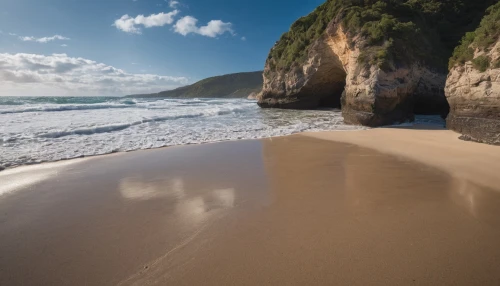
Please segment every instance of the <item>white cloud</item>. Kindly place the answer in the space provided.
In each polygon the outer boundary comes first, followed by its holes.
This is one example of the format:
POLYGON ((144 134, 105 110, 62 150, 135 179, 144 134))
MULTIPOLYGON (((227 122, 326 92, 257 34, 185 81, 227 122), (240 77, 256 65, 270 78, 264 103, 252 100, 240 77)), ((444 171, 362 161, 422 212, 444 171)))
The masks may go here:
POLYGON ((232 24, 228 22, 228 23, 223 22, 220 20, 212 20, 206 25, 208 26, 201 26, 199 30, 199 34, 202 35, 210 37, 216 37, 217 35, 221 35, 227 32, 228 32, 232 34, 235 32, 232 30, 232 24))
POLYGON ((68 45, 66 44, 62 44, 61 47, 68 47, 68 45))
POLYGON ((9 33, 10 36, 17 36, 17 34, 15 33, 9 33))
POLYGON ((244 37, 241 37, 242 42, 243 41, 246 41, 247 40, 246 37, 242 36, 244 37))
POLYGON ((174 18, 179 12, 179 10, 175 10, 166 14, 162 12, 157 14, 151 14, 150 16, 138 15, 137 17, 133 18, 128 15, 124 15, 119 19, 115 20, 114 24, 113 24, 116 28, 125 32, 132 33, 140 34, 141 32, 140 25, 144 26, 145 28, 158 27, 174 23, 174 18))
POLYGON ((174 31, 180 34, 185 36, 190 33, 195 33, 199 30, 198 29, 196 25, 198 20, 195 18, 191 16, 186 16, 178 20, 174 26, 174 31))
POLYGON ((176 77, 151 74, 131 74, 115 67, 87 59, 71 57, 65 54, 55 54, 47 56, 43 55, 18 53, 19 54, 0 53, 0 95, 110 95, 119 95, 143 93, 157 92, 178 87, 187 84, 188 80, 184 77, 176 77))
POLYGON ((169 6, 172 8, 177 8, 180 4, 180 2, 179 1, 171 0, 169 2, 169 6))
POLYGON ((37 38, 30 36, 26 36, 24 37, 20 36, 19 39, 21 39, 23 41, 33 41, 41 43, 47 43, 51 41, 60 40, 69 40, 71 39, 60 35, 53 35, 55 36, 47 37, 37 38))
POLYGON ((232 23, 227 22, 227 23, 220 20, 211 20, 206 26, 198 27, 197 24, 198 20, 191 16, 185 16, 177 21, 174 27, 174 31, 180 34, 185 36, 191 33, 195 33, 201 35, 214 38, 227 32, 233 35, 235 34, 232 28, 232 23))

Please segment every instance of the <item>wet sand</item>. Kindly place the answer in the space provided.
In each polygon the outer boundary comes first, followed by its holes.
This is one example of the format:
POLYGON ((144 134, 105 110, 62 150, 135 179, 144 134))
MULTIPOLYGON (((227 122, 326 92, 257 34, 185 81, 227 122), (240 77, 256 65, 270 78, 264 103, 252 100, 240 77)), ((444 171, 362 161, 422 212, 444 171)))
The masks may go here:
MULTIPOLYGON (((0 285, 500 285, 500 188, 493 177, 484 185, 465 176, 457 176, 434 164, 424 164, 403 155, 361 146, 318 139, 303 134, 272 139, 231 142, 143 151, 16 169, 0 172, 0 285)), ((467 153, 465 159, 477 157, 467 153)))

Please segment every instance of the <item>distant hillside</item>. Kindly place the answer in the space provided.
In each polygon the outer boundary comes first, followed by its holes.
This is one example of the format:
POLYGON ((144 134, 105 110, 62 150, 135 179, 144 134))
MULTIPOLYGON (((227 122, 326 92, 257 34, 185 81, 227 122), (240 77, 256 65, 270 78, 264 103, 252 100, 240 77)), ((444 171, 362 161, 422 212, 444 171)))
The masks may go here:
POLYGON ((155 97, 178 98, 244 98, 248 97, 251 93, 258 92, 262 89, 263 81, 263 71, 258 71, 256 72, 250 72, 230 74, 208 78, 187 86, 181 87, 173 90, 165 91, 153 94, 135 95, 129 97, 155 97))

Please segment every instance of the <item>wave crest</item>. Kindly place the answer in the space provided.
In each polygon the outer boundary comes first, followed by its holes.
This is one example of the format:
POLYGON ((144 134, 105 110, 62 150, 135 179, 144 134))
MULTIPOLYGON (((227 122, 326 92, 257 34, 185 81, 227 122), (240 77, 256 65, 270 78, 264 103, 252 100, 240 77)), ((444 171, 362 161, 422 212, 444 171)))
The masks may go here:
POLYGON ((61 131, 52 132, 39 135, 39 137, 44 138, 58 138, 66 136, 77 135, 89 135, 101 133, 106 133, 123 130, 133 126, 154 122, 158 122, 165 121, 181 119, 201 117, 219 115, 223 115, 230 114, 236 112, 242 112, 245 110, 241 108, 228 108, 221 110, 217 110, 206 112, 202 112, 190 114, 177 115, 151 118, 141 120, 130 123, 118 124, 113 124, 94 127, 77 129, 61 131))

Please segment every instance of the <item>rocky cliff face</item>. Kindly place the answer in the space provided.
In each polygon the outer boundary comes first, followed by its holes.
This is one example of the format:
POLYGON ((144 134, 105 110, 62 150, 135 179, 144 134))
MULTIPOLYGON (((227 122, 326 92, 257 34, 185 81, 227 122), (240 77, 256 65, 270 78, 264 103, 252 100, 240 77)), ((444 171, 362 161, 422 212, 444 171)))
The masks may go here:
POLYGON ((259 106, 266 108, 281 108, 304 109, 323 107, 341 107, 346 123, 378 126, 412 120, 415 114, 440 114, 444 116, 448 113, 449 107, 444 92, 447 73, 446 63, 463 35, 478 25, 488 6, 499 1, 493 0, 467 0, 445 1, 432 0, 370 1, 348 0, 328 0, 310 14, 297 20, 272 48, 265 65, 263 90, 258 97, 259 106))
POLYGON ((463 134, 462 139, 500 145, 500 1, 487 9, 486 14, 479 26, 474 32, 467 33, 462 40, 461 44, 456 48, 450 60, 450 72, 446 83, 445 92, 450 105, 450 113, 447 119, 447 127, 463 134))
POLYGON ((307 109, 325 106, 340 107, 340 97, 344 89, 346 82, 346 77, 349 64, 352 60, 351 56, 352 52, 348 47, 345 33, 340 29, 328 35, 324 35, 313 43, 308 54, 308 58, 302 67, 295 67, 290 71, 277 70, 272 67, 273 59, 267 60, 264 72, 264 81, 263 90, 259 96, 259 105, 262 107, 268 107, 302 109, 307 109))
POLYGON ((350 42, 342 24, 337 21, 331 21, 324 34, 311 45, 308 54, 308 58, 303 66, 286 72, 273 70, 272 65, 272 59, 267 61, 264 73, 264 85, 263 90, 259 97, 259 106, 266 107, 305 109, 324 107, 341 107, 344 118, 347 123, 371 126, 377 126, 412 120, 415 108, 424 113, 435 113, 446 109, 446 101, 443 89, 446 78, 446 74, 442 72, 437 72, 415 63, 384 71, 377 65, 370 65, 359 60, 364 41, 363 37, 354 37, 350 42))
POLYGON ((453 67, 450 72, 446 84, 445 92, 450 105, 450 113, 447 119, 447 127, 463 134, 462 139, 477 141, 492 144, 500 145, 500 67, 495 64, 500 62, 500 40, 497 40, 495 44, 486 51, 477 49, 474 54, 474 59, 485 58, 492 63, 491 66, 482 71, 470 61, 453 67))

